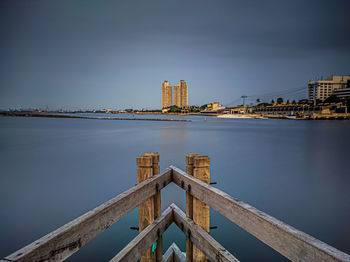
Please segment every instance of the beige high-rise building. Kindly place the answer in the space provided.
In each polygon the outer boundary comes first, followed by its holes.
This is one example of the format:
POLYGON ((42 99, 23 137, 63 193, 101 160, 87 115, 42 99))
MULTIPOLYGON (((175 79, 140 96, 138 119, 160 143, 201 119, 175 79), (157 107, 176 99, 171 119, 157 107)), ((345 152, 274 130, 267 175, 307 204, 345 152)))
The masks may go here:
POLYGON ((188 86, 184 80, 180 80, 179 84, 178 85, 174 85, 174 92, 172 92, 172 86, 168 84, 170 83, 168 81, 164 81, 162 84, 161 91, 161 107, 162 109, 167 108, 173 105, 175 105, 180 108, 188 107, 188 86), (173 93, 174 95, 174 100, 173 97, 173 93))
POLYGON ((180 82, 178 85, 174 85, 174 105, 175 105, 181 108, 186 107, 188 107, 188 86, 184 80, 180 80, 180 82))
POLYGON ((173 103, 172 98, 172 86, 168 84, 170 83, 168 81, 164 81, 162 84, 161 91, 161 107, 162 109, 165 108, 172 106, 173 103))
POLYGON ((347 84, 347 80, 348 82, 350 80, 350 76, 331 76, 326 79, 327 80, 310 81, 308 84, 308 93, 309 101, 313 101, 317 99, 323 101, 329 97, 329 96, 333 95, 335 90, 342 89, 346 88, 347 84))
POLYGON ((181 104, 181 92, 180 85, 174 85, 174 105, 178 106, 179 108, 181 104))

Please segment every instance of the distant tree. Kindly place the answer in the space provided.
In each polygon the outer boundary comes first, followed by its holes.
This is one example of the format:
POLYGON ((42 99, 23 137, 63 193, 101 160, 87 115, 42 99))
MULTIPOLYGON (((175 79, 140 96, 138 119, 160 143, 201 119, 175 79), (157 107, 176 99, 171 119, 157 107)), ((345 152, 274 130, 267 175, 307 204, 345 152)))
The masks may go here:
POLYGON ((275 102, 273 98, 271 101, 271 104, 274 104, 275 102))
POLYGON ((283 98, 279 97, 278 99, 277 97, 277 102, 278 104, 282 104, 283 102, 283 98))
POLYGON ((201 108, 199 109, 204 110, 206 107, 207 109, 207 104, 205 104, 199 107, 201 108))
POLYGON ((303 99, 299 100, 298 104, 308 104, 308 100, 306 99, 303 99))
POLYGON ((255 102, 260 103, 260 99, 259 98, 255 100, 257 101, 255 102))
POLYGON ((257 104, 258 107, 265 107, 271 105, 268 103, 265 102, 257 104))
POLYGON ((293 99, 292 104, 296 104, 296 101, 294 100, 293 99))
POLYGON ((189 112, 200 112, 200 108, 197 106, 190 106, 189 108, 189 112))
POLYGON ((290 102, 291 101, 287 100, 286 103, 289 104, 290 102))
POLYGON ((172 106, 171 106, 169 111, 167 112, 176 113, 181 113, 181 108, 180 108, 175 105, 174 105, 172 106))
POLYGON ((327 103, 337 103, 341 101, 336 95, 332 95, 330 96, 326 99, 325 100, 324 102, 327 103))

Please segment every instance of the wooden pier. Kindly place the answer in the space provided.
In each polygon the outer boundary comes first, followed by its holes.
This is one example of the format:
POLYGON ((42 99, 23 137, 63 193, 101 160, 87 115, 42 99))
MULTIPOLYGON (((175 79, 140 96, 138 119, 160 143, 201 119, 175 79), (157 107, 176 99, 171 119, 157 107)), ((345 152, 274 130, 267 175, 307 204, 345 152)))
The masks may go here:
POLYGON ((239 261, 209 235, 209 206, 284 256, 292 261, 350 261, 349 255, 272 217, 210 185, 209 157, 196 154, 189 154, 186 158, 187 167, 185 172, 174 166, 170 166, 159 173, 159 153, 147 153, 137 157, 137 185, 52 232, 4 258, 1 262, 16 261, 61 261, 66 259, 99 234, 137 207, 139 212, 139 234, 110 261, 116 262, 121 261, 143 261, 147 262, 192 261, 239 261), (186 214, 173 203, 161 213, 160 191, 170 183, 174 183, 186 191, 186 214), (162 246, 162 235, 172 223, 176 224, 186 236, 186 256, 180 250, 174 242, 164 254, 162 246))

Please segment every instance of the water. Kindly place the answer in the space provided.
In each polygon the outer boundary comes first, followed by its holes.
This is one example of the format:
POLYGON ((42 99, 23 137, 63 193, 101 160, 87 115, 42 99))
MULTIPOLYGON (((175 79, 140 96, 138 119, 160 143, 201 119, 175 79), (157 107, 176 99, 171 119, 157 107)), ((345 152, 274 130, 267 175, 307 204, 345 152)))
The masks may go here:
MULTIPOLYGON (((184 169, 186 153, 197 153, 211 157, 211 180, 218 182, 217 187, 237 198, 345 252, 350 253, 350 226, 349 222, 350 208, 350 174, 348 166, 350 143, 350 121, 320 121, 262 120, 248 119, 236 120, 207 117, 205 123, 203 117, 195 116, 190 117, 174 116, 183 119, 192 119, 192 122, 115 121, 101 120, 0 117, 0 207, 0 258, 5 256, 48 233, 136 184, 136 156, 148 152, 160 152, 161 170, 172 164, 184 169)), ((241 261, 287 261, 282 256, 233 224, 215 211, 211 211, 211 224, 219 227, 210 234, 241 261)), ((129 226, 137 226, 137 210, 134 210, 72 256, 68 261, 105 261, 110 259, 122 249, 138 232, 129 230, 129 226)), ((185 193, 173 184, 162 191, 162 209, 174 202, 185 211, 185 193)), ((164 251, 173 241, 185 251, 185 237, 174 224, 164 235, 164 251)))

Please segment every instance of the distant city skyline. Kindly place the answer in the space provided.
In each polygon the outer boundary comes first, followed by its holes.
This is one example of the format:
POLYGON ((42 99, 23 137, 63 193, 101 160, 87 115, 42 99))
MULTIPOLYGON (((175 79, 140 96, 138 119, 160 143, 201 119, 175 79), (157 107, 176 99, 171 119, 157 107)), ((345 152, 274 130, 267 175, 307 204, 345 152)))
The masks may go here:
POLYGON ((20 1, 2 0, 0 4, 0 51, 0 109, 19 108, 81 109, 104 108, 120 109, 129 108, 159 109, 161 98, 158 90, 165 78, 172 83, 185 78, 189 86, 190 105, 202 105, 216 100, 225 105, 235 100, 239 104, 241 95, 249 96, 258 94, 277 93, 284 90, 306 90, 287 94, 286 99, 307 98, 307 84, 309 80, 331 75, 350 75, 350 17, 348 13, 350 2, 345 0, 323 1, 310 0, 282 1, 271 0, 263 1, 240 1, 224 0, 219 2, 209 1, 138 1, 134 2, 78 0, 73 2, 68 0, 55 1, 33 0, 20 1))

